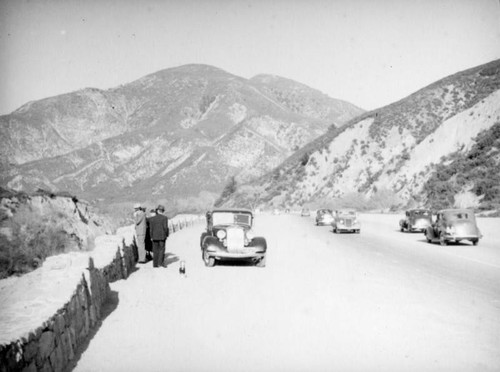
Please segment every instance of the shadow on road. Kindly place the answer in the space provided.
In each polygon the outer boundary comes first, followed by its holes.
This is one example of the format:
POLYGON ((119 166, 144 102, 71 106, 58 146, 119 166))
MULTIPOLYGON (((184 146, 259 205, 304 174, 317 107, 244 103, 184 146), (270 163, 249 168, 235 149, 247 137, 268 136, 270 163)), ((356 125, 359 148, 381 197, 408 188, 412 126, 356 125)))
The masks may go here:
POLYGON ((109 296, 107 300, 103 305, 101 311, 101 319, 99 320, 94 328, 90 330, 85 342, 80 345, 74 352, 74 357, 63 371, 68 372, 73 370, 76 366, 81 357, 88 347, 90 343, 97 333, 105 320, 118 306, 119 300, 118 292, 111 290, 109 296))
MULTIPOLYGON (((448 242, 446 246, 460 246, 464 247, 468 246, 472 246, 472 244, 467 242, 448 242)), ((439 247, 441 246, 439 242, 439 240, 434 240, 436 241, 430 243, 425 239, 421 239, 417 240, 419 243, 423 243, 430 246, 435 246, 439 247)))
POLYGON ((251 261, 235 260, 234 261, 228 260, 219 260, 217 261, 216 262, 216 266, 240 266, 244 267, 255 266, 255 263, 251 261))
POLYGON ((179 257, 177 255, 170 253, 165 253, 164 266, 166 267, 171 264, 179 261, 179 257))

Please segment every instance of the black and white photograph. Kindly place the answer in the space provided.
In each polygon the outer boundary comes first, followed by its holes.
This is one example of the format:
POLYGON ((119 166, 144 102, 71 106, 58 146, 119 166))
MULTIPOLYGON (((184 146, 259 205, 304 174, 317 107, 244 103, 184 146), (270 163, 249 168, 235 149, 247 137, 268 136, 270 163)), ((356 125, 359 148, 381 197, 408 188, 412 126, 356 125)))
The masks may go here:
POLYGON ((500 0, 0 0, 0 372, 161 372, 473 372, 500 371, 500 0))

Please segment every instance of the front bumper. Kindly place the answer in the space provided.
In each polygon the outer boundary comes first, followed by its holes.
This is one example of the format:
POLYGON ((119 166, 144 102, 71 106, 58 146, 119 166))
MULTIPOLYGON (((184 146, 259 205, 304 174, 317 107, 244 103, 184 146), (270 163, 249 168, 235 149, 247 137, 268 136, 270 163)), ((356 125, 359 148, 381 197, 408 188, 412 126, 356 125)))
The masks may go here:
POLYGON ((266 253, 267 252, 238 252, 216 251, 207 251, 207 255, 210 257, 214 257, 216 259, 226 259, 235 260, 242 259, 246 260, 253 259, 260 259, 264 257, 266 253))

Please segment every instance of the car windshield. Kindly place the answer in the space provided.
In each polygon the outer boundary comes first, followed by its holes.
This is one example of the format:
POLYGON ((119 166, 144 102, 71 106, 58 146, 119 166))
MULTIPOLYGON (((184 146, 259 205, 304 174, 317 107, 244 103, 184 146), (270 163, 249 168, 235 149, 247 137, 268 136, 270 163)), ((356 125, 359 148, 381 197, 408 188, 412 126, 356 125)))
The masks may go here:
POLYGON ((355 216, 356 214, 357 213, 353 210, 341 210, 337 212, 339 215, 344 216, 355 216))
POLYGON ((225 225, 238 224, 251 225, 251 215, 246 213, 219 212, 217 212, 212 214, 212 219, 213 225, 225 225))
POLYGON ((413 211, 413 215, 418 216, 430 216, 430 212, 425 210, 415 210, 417 211, 413 211))
POLYGON ((473 220, 474 216, 470 211, 457 211, 453 212, 447 212, 444 217, 448 220, 452 221, 467 220, 473 220))

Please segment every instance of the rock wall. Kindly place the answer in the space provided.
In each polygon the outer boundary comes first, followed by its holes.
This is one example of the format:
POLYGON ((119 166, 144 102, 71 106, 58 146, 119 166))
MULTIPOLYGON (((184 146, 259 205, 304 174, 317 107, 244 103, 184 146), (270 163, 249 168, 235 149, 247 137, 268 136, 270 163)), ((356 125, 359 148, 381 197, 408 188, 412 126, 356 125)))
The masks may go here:
MULTIPOLYGON (((47 258, 42 267, 20 277, 12 277, 0 281, 0 372, 15 371, 53 371, 57 372, 66 370, 74 358, 76 350, 87 341, 90 333, 99 323, 102 317, 103 306, 110 297, 110 283, 122 279, 126 279, 134 270, 136 262, 136 251, 133 226, 118 228, 116 235, 104 235, 96 237, 94 250, 90 252, 73 252, 47 258)), ((193 225, 199 218, 195 219, 175 218, 170 222, 171 233, 193 225)))
POLYGON ((76 349, 86 341, 91 331, 101 320, 103 305, 110 296, 110 282, 127 278, 133 270, 135 265, 132 246, 125 243, 132 241, 129 234, 134 232, 125 230, 126 236, 103 236, 96 238, 96 248, 89 254, 72 253, 48 258, 41 269, 21 277, 9 281, 0 288, 3 303, 0 307, 0 371, 63 371, 74 357, 76 349), (33 322, 26 322, 24 317, 29 316, 37 317, 34 312, 26 311, 38 307, 39 325, 33 328, 33 322), (62 303, 48 319, 42 320, 54 303, 62 303), (54 296, 39 296, 50 282, 52 288, 46 292, 54 292, 54 296), (73 284, 73 290, 68 301, 67 281, 73 284), (32 292, 32 295, 24 295, 23 292, 32 292))

